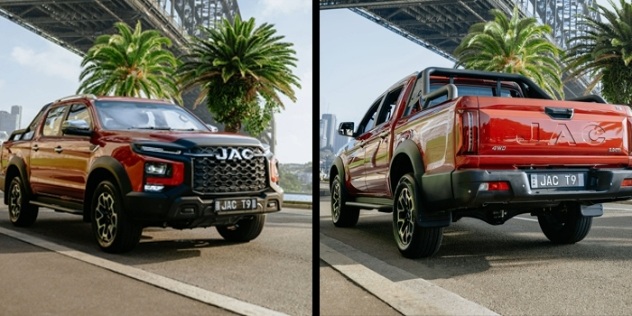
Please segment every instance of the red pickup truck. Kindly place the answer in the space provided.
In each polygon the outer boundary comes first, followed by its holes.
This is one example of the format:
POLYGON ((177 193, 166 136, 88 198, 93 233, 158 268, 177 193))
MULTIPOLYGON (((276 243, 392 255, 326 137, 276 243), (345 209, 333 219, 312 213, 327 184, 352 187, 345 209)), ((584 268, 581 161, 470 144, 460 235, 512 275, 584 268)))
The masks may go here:
POLYGON ((81 215, 86 222, 91 222, 94 237, 103 251, 118 253, 132 250, 139 242, 144 227, 171 227, 179 229, 215 226, 222 237, 230 241, 244 242, 257 238, 265 225, 265 214, 282 210, 283 191, 277 184, 276 157, 255 138, 226 133, 215 133, 206 125, 183 107, 163 101, 124 97, 97 97, 93 95, 78 95, 60 99, 45 106, 26 129, 14 131, 7 142, 3 142, 0 157, 0 190, 4 192, 4 202, 8 207, 10 220, 14 225, 24 227, 34 224, 40 207, 81 215))
POLYGON ((628 106, 609 105, 598 96, 587 96, 572 100, 554 100, 529 79, 519 75, 454 69, 429 68, 401 80, 376 99, 356 129, 353 122, 340 123, 339 133, 353 139, 340 150, 330 170, 331 206, 333 223, 339 227, 352 227, 357 223, 360 209, 373 209, 393 213, 393 231, 400 253, 409 258, 427 257, 436 253, 441 244, 444 227, 463 217, 477 218, 493 225, 498 225, 519 214, 527 213, 536 216, 544 235, 553 243, 570 244, 582 240, 589 232, 593 217, 603 215, 602 203, 630 199, 632 195, 632 161, 630 157, 632 140, 632 111, 628 106))

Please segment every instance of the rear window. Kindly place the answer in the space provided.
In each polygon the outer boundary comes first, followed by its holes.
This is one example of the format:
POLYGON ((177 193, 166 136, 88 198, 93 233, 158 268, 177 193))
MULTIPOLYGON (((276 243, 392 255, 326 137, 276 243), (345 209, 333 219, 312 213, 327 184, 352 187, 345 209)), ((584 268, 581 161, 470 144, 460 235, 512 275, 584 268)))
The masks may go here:
MULTIPOLYGON (((460 96, 474 96, 493 97, 494 93, 495 87, 488 86, 484 86, 462 85, 457 84, 458 94, 460 96)), ((501 88, 501 97, 521 97, 519 92, 517 90, 506 88, 501 88)), ((443 96, 430 102, 429 107, 431 107, 444 102, 447 100, 447 96, 443 96)), ((430 88, 431 92, 443 86, 443 84, 433 84, 430 88)))

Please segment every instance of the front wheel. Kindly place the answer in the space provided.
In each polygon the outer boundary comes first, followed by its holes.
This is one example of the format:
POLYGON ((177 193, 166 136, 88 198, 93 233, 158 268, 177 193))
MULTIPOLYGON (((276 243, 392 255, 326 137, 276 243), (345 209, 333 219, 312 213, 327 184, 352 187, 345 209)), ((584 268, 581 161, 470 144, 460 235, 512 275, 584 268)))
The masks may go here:
POLYGON ((583 216, 581 213, 580 204, 574 203, 568 203, 553 212, 538 215, 538 221, 542 231, 551 242, 558 244, 572 244, 580 241, 584 239, 590 231, 592 222, 592 217, 583 216))
POLYGON ((266 218, 265 214, 261 214, 239 220, 236 224, 232 225, 222 226, 217 226, 216 228, 218 232, 224 239, 228 241, 239 242, 247 242, 254 239, 259 236, 263 229, 265 222, 266 218))
POLYGON ((411 174, 406 174, 400 180, 396 188, 395 194, 393 218, 393 232, 399 250, 406 258, 419 258, 433 256, 439 249, 442 241, 443 231, 443 227, 423 227, 419 226, 417 221, 418 215, 421 210, 422 204, 417 198, 417 194, 419 187, 411 174))
POLYGON ((121 195, 117 187, 111 182, 106 180, 100 183, 97 187, 92 198, 91 211, 92 230, 101 249, 106 252, 113 253, 121 253, 130 251, 139 243, 143 227, 133 222, 123 207, 121 195))
POLYGON ((20 227, 26 227, 32 225, 35 221, 38 215, 38 207, 29 203, 26 190, 20 178, 15 176, 12 180, 7 191, 8 197, 8 202, 9 218, 13 225, 20 227))
POLYGON ((360 209, 346 206, 347 198, 340 175, 336 175, 331 184, 331 215, 333 224, 338 227, 353 227, 358 223, 360 209))

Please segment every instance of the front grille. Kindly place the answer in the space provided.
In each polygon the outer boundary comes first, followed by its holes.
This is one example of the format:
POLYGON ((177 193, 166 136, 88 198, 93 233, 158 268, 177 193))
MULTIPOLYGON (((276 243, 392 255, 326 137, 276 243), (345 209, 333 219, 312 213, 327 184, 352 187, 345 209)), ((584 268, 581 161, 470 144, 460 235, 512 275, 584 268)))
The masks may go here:
POLYGON ((197 147, 192 150, 193 158, 193 191, 201 194, 247 192, 260 191, 267 188, 267 171, 265 158, 261 149, 256 147, 244 147, 213 146, 209 147, 197 147), (245 149, 251 149, 254 155, 251 159, 244 158, 242 154, 245 149))

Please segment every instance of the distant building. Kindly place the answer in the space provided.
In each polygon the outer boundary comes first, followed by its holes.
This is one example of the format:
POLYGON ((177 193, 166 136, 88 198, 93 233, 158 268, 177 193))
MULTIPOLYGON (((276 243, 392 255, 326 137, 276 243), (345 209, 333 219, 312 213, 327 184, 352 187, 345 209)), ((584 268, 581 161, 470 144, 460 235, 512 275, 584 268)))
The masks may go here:
MULTIPOLYGON (((326 140, 324 146, 321 145, 320 150, 328 148, 329 149, 334 150, 334 136, 337 134, 336 129, 336 116, 333 114, 323 114, 320 122, 325 122, 323 133, 326 140)), ((323 127, 323 123, 321 123, 321 127, 323 127)))
POLYGON ((351 138, 344 136, 338 134, 338 129, 336 116, 333 114, 323 114, 320 123, 319 148, 320 150, 329 149, 335 154, 337 153, 339 149, 343 147, 351 138))
POLYGON ((17 125, 16 129, 21 129, 21 122, 22 110, 22 106, 16 105, 15 105, 11 107, 11 115, 13 115, 17 116, 17 125))
POLYGON ((10 113, 6 111, 0 111, 0 131, 4 131, 8 134, 10 134, 15 130, 20 128, 21 110, 22 110, 21 106, 13 106, 10 113))

